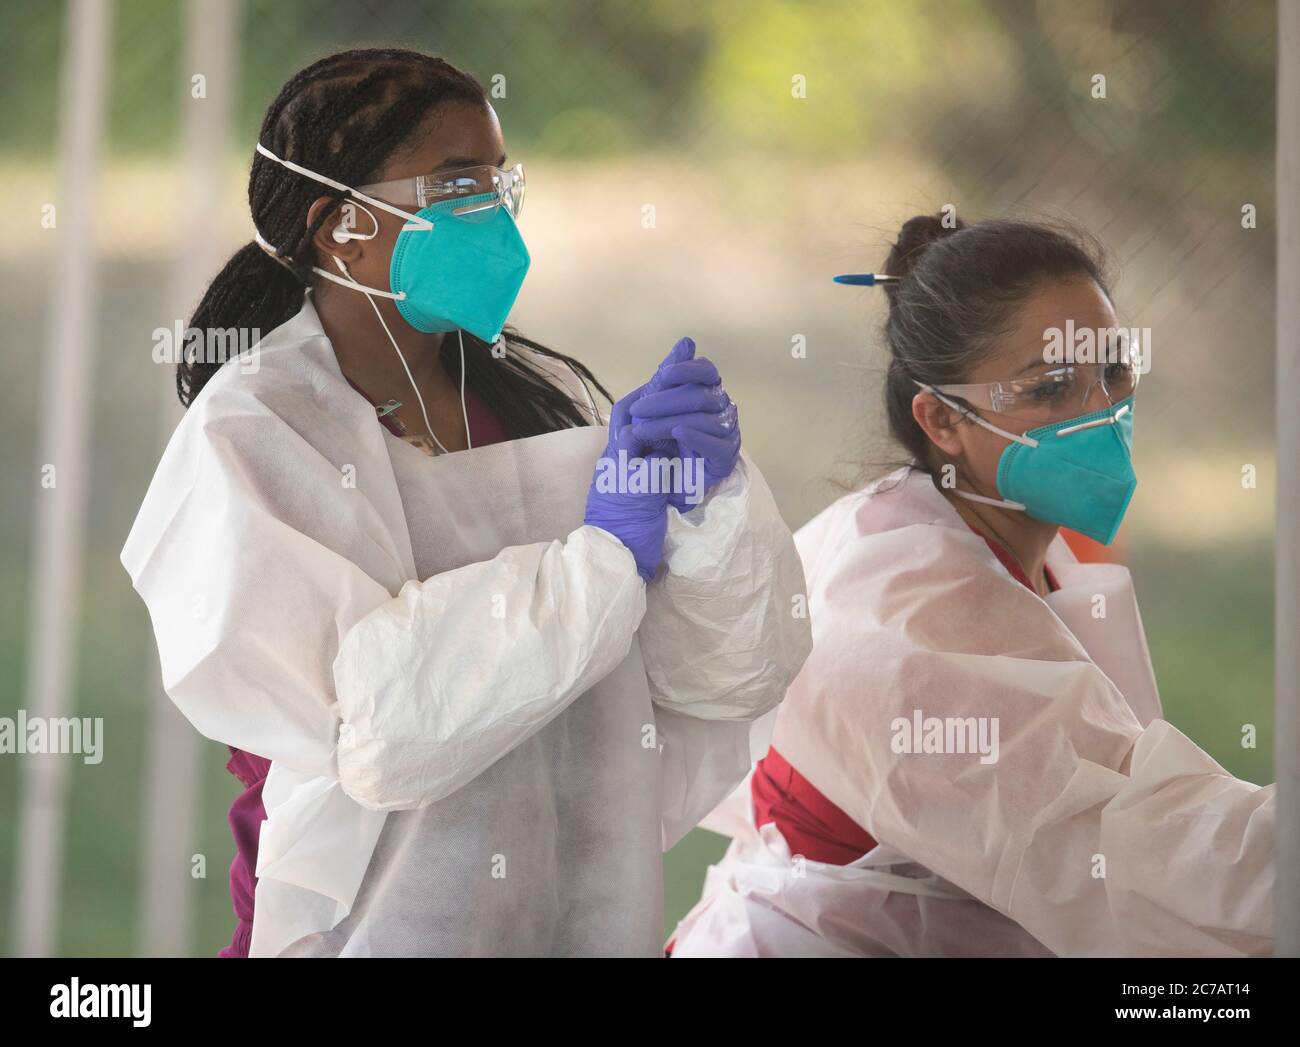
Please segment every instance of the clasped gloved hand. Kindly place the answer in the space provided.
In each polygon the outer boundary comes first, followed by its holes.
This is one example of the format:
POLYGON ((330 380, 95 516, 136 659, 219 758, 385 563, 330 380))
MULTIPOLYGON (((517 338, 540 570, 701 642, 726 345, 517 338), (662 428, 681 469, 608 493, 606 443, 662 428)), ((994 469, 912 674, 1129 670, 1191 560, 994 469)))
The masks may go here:
POLYGON ((623 465, 633 467, 637 459, 645 457, 651 449, 647 441, 635 435, 630 417, 630 407, 646 388, 642 386, 615 403, 610 414, 608 443, 596 470, 587 498, 585 523, 602 529, 619 539, 635 558, 638 572, 648 585, 662 560, 667 524, 667 495, 662 493, 624 491, 622 481, 611 483, 611 478, 624 478, 623 465), (620 462, 620 451, 626 452, 625 462, 620 462))
MULTIPOLYGON (((651 458, 666 457, 694 458, 703 471, 705 494, 732 473, 738 459, 741 443, 737 408, 727 395, 715 366, 706 358, 695 358, 695 342, 688 337, 678 341, 650 381, 631 395, 632 435, 649 445, 651 458)), ((687 500, 688 492, 675 490, 668 495, 669 502, 683 514, 695 506, 687 500)))

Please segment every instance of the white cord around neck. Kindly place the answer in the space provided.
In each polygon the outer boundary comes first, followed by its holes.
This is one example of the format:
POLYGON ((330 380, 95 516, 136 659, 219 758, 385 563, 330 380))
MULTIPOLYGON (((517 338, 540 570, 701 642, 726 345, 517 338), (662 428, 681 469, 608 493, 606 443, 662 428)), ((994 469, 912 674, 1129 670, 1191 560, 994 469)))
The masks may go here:
MULTIPOLYGON (((400 361, 416 396, 428 434, 440 453, 447 454, 448 450, 438 439, 431 424, 423 398, 403 353, 372 296, 363 290, 400 361)), ((472 448, 465 396, 465 362, 463 341, 458 330, 460 342, 461 380, 461 396, 462 414, 465 424, 467 447, 472 448)), ((348 279, 353 280, 344 262, 336 256, 333 256, 336 264, 348 279)), ((361 285, 352 282, 349 286, 361 289, 361 285)))
POLYGON ((1025 511, 1026 507, 1023 503, 1005 499, 997 499, 958 489, 951 488, 954 494, 970 501, 997 507, 1003 507, 1018 511, 1025 511))
POLYGON ((464 419, 467 448, 473 449, 471 432, 468 418, 465 391, 466 376, 465 353, 463 342, 463 335, 460 329, 457 330, 460 358, 460 394, 463 419, 464 419))

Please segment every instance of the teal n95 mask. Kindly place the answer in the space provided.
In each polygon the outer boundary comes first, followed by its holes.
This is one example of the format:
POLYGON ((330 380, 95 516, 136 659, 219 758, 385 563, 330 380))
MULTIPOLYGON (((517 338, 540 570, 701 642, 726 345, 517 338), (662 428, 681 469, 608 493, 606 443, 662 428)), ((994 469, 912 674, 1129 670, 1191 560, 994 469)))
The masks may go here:
POLYGON ((917 381, 917 385, 974 422, 1012 442, 1002 452, 995 481, 1002 501, 958 490, 953 492, 966 499, 1023 511, 1034 519, 1070 528, 1107 546, 1114 540, 1138 482, 1132 463, 1132 422, 1134 399, 1132 395, 1102 410, 1036 427, 1018 435, 992 424, 974 412, 950 400, 933 387, 917 381))
MULTIPOLYGON (((371 232, 356 232, 343 225, 335 231, 335 240, 370 239, 378 233, 378 221, 360 201, 408 220, 397 237, 390 264, 390 290, 369 287, 344 276, 311 267, 321 277, 364 293, 393 299, 402 318, 415 329, 427 333, 465 330, 489 343, 498 339, 520 290, 531 260, 515 220, 522 197, 522 167, 501 173, 489 168, 481 186, 473 177, 461 180, 473 193, 433 202, 413 213, 278 157, 258 143, 256 152, 294 172, 351 195, 347 204, 368 214, 374 224, 371 232)), ((258 235, 262 248, 277 252, 258 235)), ((424 177, 408 180, 423 187, 424 177)), ((423 192, 417 189, 416 199, 423 202, 423 192)))
POLYGON ((390 265, 390 283, 399 313, 412 327, 425 333, 465 329, 490 344, 500 335, 529 268, 531 260, 510 210, 495 204, 495 194, 484 194, 433 204, 417 213, 433 225, 427 232, 407 227, 398 234, 390 265), (490 209, 458 215, 456 211, 481 204, 490 204, 490 209))

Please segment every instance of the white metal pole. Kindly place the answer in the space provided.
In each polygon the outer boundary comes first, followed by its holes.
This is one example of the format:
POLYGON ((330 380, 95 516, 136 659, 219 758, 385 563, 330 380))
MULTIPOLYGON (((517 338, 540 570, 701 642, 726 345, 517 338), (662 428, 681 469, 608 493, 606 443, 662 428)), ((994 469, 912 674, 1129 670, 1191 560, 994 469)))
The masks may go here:
MULTIPOLYGON (((228 157, 229 126, 237 69, 239 0, 188 0, 185 54, 182 69, 182 219, 176 225, 174 284, 171 297, 175 317, 183 320, 223 261, 219 231, 211 218, 223 193, 228 157)), ((191 860, 197 838, 200 756, 199 735, 164 693, 156 675, 145 692, 155 696, 150 709, 149 767, 146 782, 145 862, 140 881, 139 910, 143 915, 139 951, 146 956, 186 956, 193 948, 194 900, 191 860)), ((168 366, 160 374, 164 443, 181 416, 172 367, 168 366)), ((207 863, 207 875, 225 879, 228 865, 224 862, 207 863)))
MULTIPOLYGON (((96 356, 95 199, 99 189, 98 169, 106 96, 111 0, 73 0, 66 6, 60 116, 61 173, 55 211, 56 258, 52 278, 42 403, 39 461, 31 486, 36 503, 26 698, 27 716, 51 719, 71 715, 75 702, 75 657, 83 559, 85 503, 89 484, 88 422, 93 408, 91 372, 96 356)), ((22 763, 14 917, 16 953, 31 956, 49 955, 56 946, 62 883, 65 818, 71 755, 27 754, 22 763)), ((111 752, 111 730, 103 745, 111 752)))
POLYGON ((1276 384, 1277 392, 1275 642, 1275 763, 1278 797, 1276 860, 1276 951, 1279 956, 1300 957, 1300 411, 1296 408, 1300 386, 1300 0, 1278 0, 1277 101, 1276 127, 1277 143, 1276 194, 1277 207, 1276 384))

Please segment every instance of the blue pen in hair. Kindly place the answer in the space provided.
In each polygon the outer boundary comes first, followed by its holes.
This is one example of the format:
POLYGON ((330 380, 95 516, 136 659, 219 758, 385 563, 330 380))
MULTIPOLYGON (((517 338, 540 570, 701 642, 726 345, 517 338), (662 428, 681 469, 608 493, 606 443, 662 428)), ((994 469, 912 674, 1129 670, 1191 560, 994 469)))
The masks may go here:
POLYGON ((866 286, 873 286, 877 284, 897 283, 901 277, 886 274, 866 273, 858 274, 841 274, 833 277, 834 282, 847 285, 866 286))

